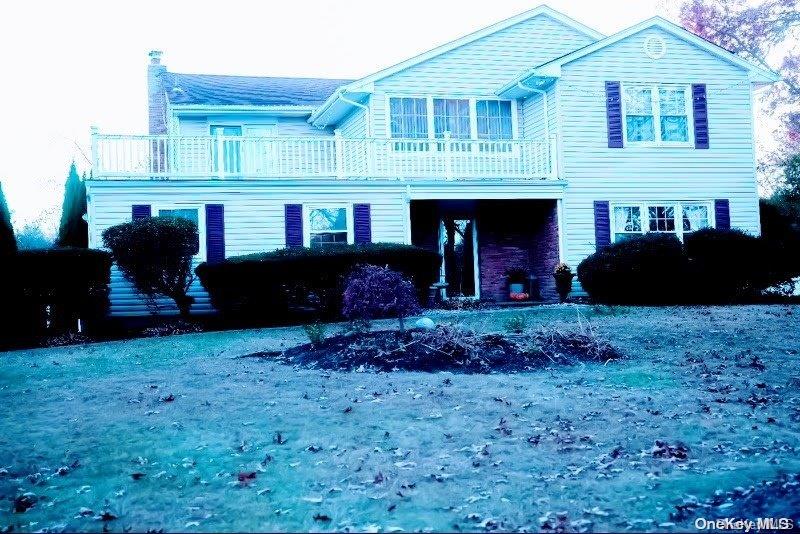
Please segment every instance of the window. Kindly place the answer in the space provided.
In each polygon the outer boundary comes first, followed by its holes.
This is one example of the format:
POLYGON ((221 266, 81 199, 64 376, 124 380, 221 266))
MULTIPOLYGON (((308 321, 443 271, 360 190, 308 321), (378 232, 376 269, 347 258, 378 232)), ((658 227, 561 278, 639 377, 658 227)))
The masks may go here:
POLYGON ((676 231, 675 224, 675 206, 649 206, 648 210, 649 232, 664 232, 673 233, 676 231))
POLYGON ((654 119, 652 97, 652 90, 648 88, 625 87, 625 117, 627 137, 629 142, 633 142, 654 141, 654 119))
POLYGON ((349 242, 349 235, 348 210, 344 207, 336 207, 332 208, 315 208, 309 210, 309 247, 322 247, 344 245, 349 242))
POLYGON ((477 139, 500 140, 513 139, 513 133, 511 103, 510 101, 489 100, 476 100, 477 134, 477 139))
POLYGON ((695 231, 700 229, 707 228, 711 226, 709 218, 709 206, 705 204, 682 204, 682 229, 684 234, 695 231))
POLYGON ((611 230, 613 242, 623 241, 631 237, 649 232, 666 233, 674 233, 679 239, 683 239, 684 235, 697 230, 713 226, 711 218, 710 202, 659 202, 655 203, 635 203, 614 205, 612 212, 611 230), (644 214, 646 221, 641 220, 644 214))
POLYGON ((204 243, 204 239, 201 239, 201 233, 205 232, 200 220, 200 210, 197 208, 171 207, 169 208, 161 208, 157 210, 158 216, 165 217, 174 217, 187 219, 195 223, 198 229, 198 241, 196 245, 197 254, 204 256, 201 244, 204 243))
POLYGON ((451 137, 455 139, 468 139, 471 137, 470 116, 470 108, 468 99, 434 99, 433 102, 434 131, 435 137, 440 138, 444 136, 444 132, 450 132, 451 137))
POLYGON ((639 206, 614 206, 614 231, 617 242, 642 233, 641 220, 641 210, 639 206))
POLYGON ((626 142, 634 144, 675 145, 688 145, 690 141, 690 130, 688 105, 691 100, 688 85, 660 85, 626 84, 623 89, 623 105, 625 120, 625 132, 626 142))
POLYGON ((390 129, 391 137, 396 138, 406 138, 415 139, 428 137, 427 98, 398 98, 392 97, 390 100, 390 129))
MULTIPOLYGON (((515 137, 516 119, 511 100, 479 100, 471 98, 395 97, 390 97, 388 102, 389 110, 390 138, 425 140, 441 139, 447 131, 453 139, 460 140, 477 139, 489 141, 511 140, 515 137)), ((394 150, 415 151, 441 150, 445 144, 420 141, 396 142, 391 145, 394 150)), ((496 150, 507 151, 511 145, 507 143, 481 143, 481 150, 496 150)), ((455 143, 450 147, 455 150, 467 150, 471 148, 471 143, 455 143)))

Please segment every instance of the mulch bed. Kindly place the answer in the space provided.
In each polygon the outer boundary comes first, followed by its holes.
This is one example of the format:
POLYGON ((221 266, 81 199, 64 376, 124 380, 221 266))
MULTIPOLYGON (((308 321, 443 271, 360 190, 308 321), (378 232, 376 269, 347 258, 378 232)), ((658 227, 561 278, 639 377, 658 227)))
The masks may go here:
POLYGON ((518 334, 482 334, 448 325, 441 325, 431 330, 381 331, 356 333, 331 337, 317 344, 308 343, 279 352, 261 352, 250 354, 245 357, 270 357, 286 363, 311 368, 348 371, 422 371, 426 372, 449 371, 465 373, 509 373, 529 371, 555 365, 571 365, 581 362, 606 362, 623 357, 616 348, 592 335, 551 330, 518 334))

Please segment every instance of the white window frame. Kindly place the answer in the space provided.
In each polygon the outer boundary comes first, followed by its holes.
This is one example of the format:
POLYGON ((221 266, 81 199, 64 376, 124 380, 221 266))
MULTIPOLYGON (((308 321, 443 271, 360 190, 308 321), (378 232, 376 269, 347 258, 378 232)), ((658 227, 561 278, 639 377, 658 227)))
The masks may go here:
POLYGON ((702 205, 707 207, 709 228, 716 228, 716 224, 713 201, 707 200, 662 201, 658 200, 651 201, 621 201, 611 202, 609 208, 610 240, 612 244, 616 242, 616 234, 631 234, 637 232, 615 232, 615 207, 639 207, 640 211, 641 225, 640 235, 650 233, 673 234, 680 240, 683 241, 686 233, 683 229, 683 205, 702 205), (654 207, 657 206, 670 206, 674 208, 675 218, 675 232, 661 231, 655 231, 651 232, 649 229, 649 207, 654 207))
POLYGON ((319 203, 307 204, 303 203, 303 239, 304 247, 311 248, 311 224, 310 217, 311 211, 318 209, 340 209, 344 208, 346 211, 347 237, 347 244, 354 244, 354 227, 353 208, 352 204, 342 203, 319 203))
POLYGON ((694 131, 691 84, 667 83, 648 83, 626 82, 621 84, 621 104, 622 118, 623 146, 662 147, 674 147, 683 148, 694 147, 694 131), (633 89, 640 88, 649 88, 651 92, 654 136, 654 141, 629 141, 627 137, 627 113, 625 92, 627 88, 633 89), (687 116, 687 141, 661 141, 660 108, 660 101, 659 92, 660 88, 673 90, 682 88, 684 90, 687 116))
POLYGON ((206 261, 207 256, 206 243, 206 231, 205 208, 205 204, 173 202, 174 203, 157 203, 151 204, 151 209, 153 216, 160 216, 160 210, 181 210, 196 209, 198 213, 198 238, 199 240, 198 253, 193 256, 193 258, 201 261, 206 261))
MULTIPOLYGON (((434 110, 433 99, 469 100, 470 139, 460 139, 463 140, 492 142, 513 141, 519 139, 518 108, 516 99, 507 99, 490 96, 474 96, 439 94, 387 94, 385 101, 385 118, 386 122, 385 135, 387 139, 402 139, 391 137, 391 98, 415 98, 426 99, 426 106, 428 130, 428 140, 433 141, 442 140, 435 137, 434 128, 434 110), (507 101, 511 104, 512 138, 508 140, 501 140, 493 141, 486 139, 479 139, 477 132, 477 121, 476 102, 479 100, 507 101)), ((422 142, 426 138, 417 138, 412 141, 422 142)))

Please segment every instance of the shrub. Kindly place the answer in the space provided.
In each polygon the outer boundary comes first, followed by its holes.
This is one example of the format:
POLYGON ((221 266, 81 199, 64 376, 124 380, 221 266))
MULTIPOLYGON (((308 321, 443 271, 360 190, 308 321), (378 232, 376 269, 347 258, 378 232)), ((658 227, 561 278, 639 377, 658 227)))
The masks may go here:
POLYGON ((92 331, 104 318, 108 309, 108 289, 111 261, 110 255, 105 251, 85 249, 57 248, 21 251, 2 260, 3 274, 1 281, 6 308, 13 311, 0 325, 8 330, 0 339, 8 341, 19 340, 42 334, 76 331, 79 318, 85 331, 92 331))
POLYGON ((203 263, 196 270, 216 309, 227 319, 245 323, 283 322, 311 314, 315 319, 340 317, 345 279, 358 264, 366 264, 387 266, 409 278, 417 289, 420 298, 424 298, 430 285, 438 279, 441 259, 437 253, 409 245, 385 243, 375 243, 366 245, 352 245, 324 248, 289 248, 269 252, 229 258, 222 262, 213 264, 203 263))
POLYGON ((113 258, 122 273, 146 299, 152 312, 157 312, 156 298, 161 295, 167 296, 175 302, 182 317, 188 317, 193 298, 187 294, 193 280, 192 257, 197 253, 198 241, 197 225, 187 219, 170 217, 153 217, 133 221, 108 228, 103 233, 104 244, 112 251, 113 258))
POLYGON ((309 340, 312 345, 318 345, 325 340, 325 325, 319 322, 315 322, 315 323, 303 325, 303 328, 309 340))
POLYGON ((517 315, 513 315, 505 320, 503 324, 505 331, 511 333, 521 333, 525 330, 527 322, 525 316, 521 314, 517 315))
POLYGON ((346 318, 366 326, 374 319, 391 317, 397 317, 399 321, 401 330, 404 330, 404 317, 419 313, 420 309, 418 297, 413 285, 399 273, 388 268, 372 265, 363 265, 357 267, 348 277, 343 297, 343 314, 346 318))
POLYGON ((578 266, 577 273, 582 287, 595 301, 609 303, 672 303, 680 301, 684 292, 683 286, 688 262, 681 243, 674 235, 651 233, 611 245, 585 258, 578 266))
MULTIPOLYGON (((704 301, 725 301, 737 298, 756 296, 769 287, 783 283, 798 275, 796 250, 789 241, 774 237, 756 237, 737 230, 724 230, 704 229, 685 237, 685 248, 690 262, 691 272, 699 286, 695 289, 704 301)), ((800 242, 795 242, 794 247, 799 246, 800 242)))
POLYGON ((690 264, 687 280, 688 289, 701 301, 723 301, 745 296, 751 296, 770 285, 769 262, 765 241, 736 229, 726 230, 704 229, 685 236, 685 248, 690 264))

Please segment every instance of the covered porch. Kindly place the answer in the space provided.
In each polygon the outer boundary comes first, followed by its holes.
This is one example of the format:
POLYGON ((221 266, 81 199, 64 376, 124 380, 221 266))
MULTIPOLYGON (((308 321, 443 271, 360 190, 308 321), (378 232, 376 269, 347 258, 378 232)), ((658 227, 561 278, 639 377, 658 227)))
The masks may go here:
POLYGON ((500 200, 481 199, 410 200, 411 244, 440 252, 444 256, 440 280, 448 286, 443 290, 445 298, 473 298, 497 302, 508 302, 512 300, 508 274, 512 271, 522 272, 526 278, 524 292, 530 294, 529 299, 535 299, 537 291, 542 301, 550 302, 558 299, 552 274, 559 260, 558 200, 552 199, 500 200))

